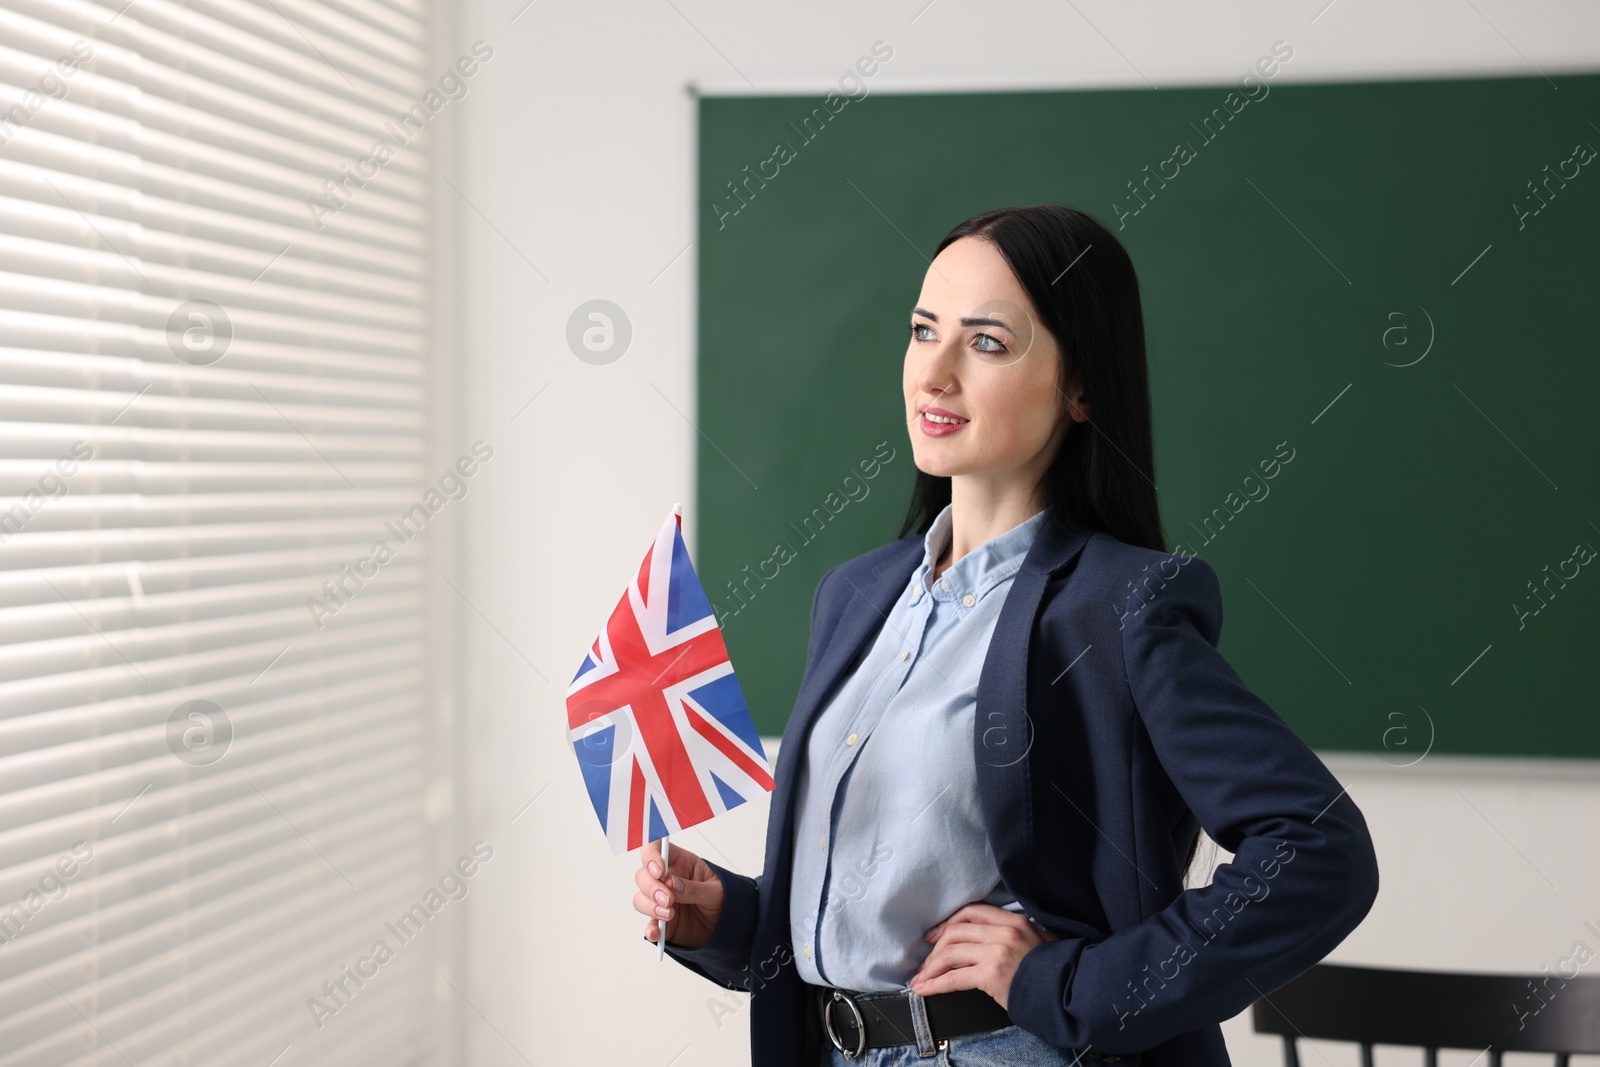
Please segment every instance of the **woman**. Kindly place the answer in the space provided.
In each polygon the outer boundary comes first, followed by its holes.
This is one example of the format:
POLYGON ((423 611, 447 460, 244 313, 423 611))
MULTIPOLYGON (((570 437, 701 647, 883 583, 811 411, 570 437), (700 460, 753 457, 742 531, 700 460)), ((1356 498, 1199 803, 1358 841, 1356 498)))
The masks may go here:
POLYGON ((1156 501, 1143 328, 1136 276, 1124 248, 1092 217, 1057 205, 991 211, 958 225, 940 244, 911 315, 902 391, 918 477, 901 538, 827 572, 814 600, 805 676, 778 755, 762 876, 746 878, 675 845, 664 873, 657 843, 643 848, 634 906, 677 961, 726 988, 750 990, 753 1067, 1114 1063, 1214 1067, 1230 1063, 1218 1024, 1320 960, 1364 918, 1377 893, 1377 865, 1364 817, 1318 757, 1216 652, 1223 612, 1216 573, 1196 554, 1167 554, 1156 501), (1201 828, 1234 856, 1203 887, 1184 888, 1201 828))

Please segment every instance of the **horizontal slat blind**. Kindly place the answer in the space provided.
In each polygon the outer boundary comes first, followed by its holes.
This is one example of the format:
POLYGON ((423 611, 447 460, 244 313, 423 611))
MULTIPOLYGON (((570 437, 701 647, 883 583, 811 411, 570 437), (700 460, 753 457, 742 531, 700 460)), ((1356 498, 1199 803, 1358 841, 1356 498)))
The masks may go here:
POLYGON ((433 981, 421 949, 407 949, 337 1000, 326 993, 431 883, 424 826, 424 573, 421 547, 407 542, 427 521, 428 140, 424 129, 356 189, 327 193, 430 88, 424 8, 406 0, 0 0, 0 729, 0 1065, 423 1063, 433 981), (307 1000, 337 1009, 317 1023, 307 1000))

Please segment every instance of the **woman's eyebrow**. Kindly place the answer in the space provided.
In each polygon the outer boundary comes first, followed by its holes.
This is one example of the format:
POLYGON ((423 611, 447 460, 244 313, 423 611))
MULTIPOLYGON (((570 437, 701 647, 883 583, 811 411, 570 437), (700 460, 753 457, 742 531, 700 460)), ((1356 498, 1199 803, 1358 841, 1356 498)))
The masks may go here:
MULTIPOLYGON (((1014 331, 1003 321, 988 317, 964 317, 959 320, 959 324, 963 326, 995 326, 1006 330, 1016 336, 1014 331)), ((921 315, 936 323, 940 320, 936 314, 916 306, 913 310, 913 314, 921 315)))

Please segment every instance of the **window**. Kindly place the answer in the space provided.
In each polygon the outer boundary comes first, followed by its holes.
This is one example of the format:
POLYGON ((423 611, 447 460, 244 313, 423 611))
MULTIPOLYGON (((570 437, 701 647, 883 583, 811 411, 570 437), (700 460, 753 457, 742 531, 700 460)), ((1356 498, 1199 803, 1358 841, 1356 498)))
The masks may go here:
POLYGON ((427 11, 405 0, 130 0, 6 0, 0 33, 0 1065, 83 1063, 399 1063, 426 1060, 447 929, 455 919, 412 908, 438 875, 428 819, 449 808, 431 740, 427 559, 411 536, 426 523, 430 468, 429 177, 427 11))

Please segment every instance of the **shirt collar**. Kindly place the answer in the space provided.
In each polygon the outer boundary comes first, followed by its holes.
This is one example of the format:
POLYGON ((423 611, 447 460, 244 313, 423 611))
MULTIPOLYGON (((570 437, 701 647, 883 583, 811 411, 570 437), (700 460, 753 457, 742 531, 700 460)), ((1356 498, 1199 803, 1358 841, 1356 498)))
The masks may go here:
POLYGON ((951 541, 953 528, 953 504, 946 504, 924 536, 924 556, 913 576, 911 586, 911 603, 918 603, 925 592, 931 592, 935 599, 955 601, 959 605, 970 608, 997 584, 1016 573, 1047 516, 1047 509, 1043 509, 1021 523, 971 550, 943 572, 930 589, 929 584, 935 564, 944 554, 951 541), (973 605, 965 602, 967 595, 973 598, 973 605))

